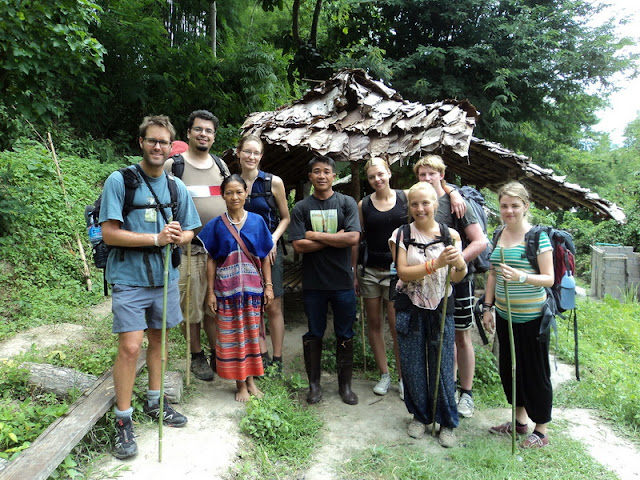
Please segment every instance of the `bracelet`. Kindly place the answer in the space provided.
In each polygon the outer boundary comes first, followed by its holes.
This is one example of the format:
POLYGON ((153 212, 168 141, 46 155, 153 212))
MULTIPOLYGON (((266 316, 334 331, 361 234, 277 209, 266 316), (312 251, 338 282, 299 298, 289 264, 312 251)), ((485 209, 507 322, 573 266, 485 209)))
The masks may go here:
POLYGON ((425 270, 427 275, 430 275, 434 272, 430 269, 429 264, 429 260, 428 260, 424 262, 425 268, 425 270))
POLYGON ((156 247, 160 247, 160 245, 158 243, 158 235, 156 234, 154 234, 154 244, 156 247))
POLYGON ((493 311, 495 307, 493 305, 489 306, 483 305, 482 313, 488 312, 492 312, 493 311))
POLYGON ((483 305, 482 303, 483 307, 493 307, 494 305, 494 303, 483 303, 483 305))
POLYGON ((273 283, 269 282, 266 282, 265 284, 264 282, 264 286, 269 286, 273 287, 273 283))

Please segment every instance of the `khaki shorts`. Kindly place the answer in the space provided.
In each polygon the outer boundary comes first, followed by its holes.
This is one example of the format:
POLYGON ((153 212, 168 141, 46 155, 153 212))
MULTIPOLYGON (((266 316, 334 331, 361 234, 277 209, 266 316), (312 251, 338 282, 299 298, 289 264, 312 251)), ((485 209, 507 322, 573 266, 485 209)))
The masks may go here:
POLYGON ((180 278, 179 276, 180 306, 186 321, 191 324, 195 324, 202 321, 205 314, 211 316, 211 313, 206 306, 207 284, 206 272, 208 255, 201 247, 197 248, 192 245, 192 250, 203 250, 199 253, 192 253, 191 258, 191 266, 190 295, 189 302, 190 304, 189 319, 186 318, 187 308, 187 262, 186 247, 183 248, 182 260, 179 269, 180 278))
POLYGON ((357 271, 360 296, 364 298, 376 298, 381 297, 385 300, 389 300, 389 287, 391 278, 389 270, 382 270, 375 268, 366 267, 362 275, 362 268, 358 267, 357 271))

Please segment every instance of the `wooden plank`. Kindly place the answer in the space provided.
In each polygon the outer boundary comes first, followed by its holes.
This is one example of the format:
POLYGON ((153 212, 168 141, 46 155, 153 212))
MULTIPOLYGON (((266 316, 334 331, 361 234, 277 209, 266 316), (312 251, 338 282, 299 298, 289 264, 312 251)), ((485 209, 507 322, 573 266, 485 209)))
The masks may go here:
MULTIPOLYGON (((0 473, 1 480, 46 480, 50 475, 93 426, 107 411, 115 402, 115 392, 112 371, 108 371, 99 378, 92 387, 88 390, 72 405, 67 413, 60 417, 47 428, 29 448, 21 453, 15 460, 11 461, 5 470, 0 473)), ((146 351, 142 350, 136 366, 136 375, 140 372, 145 364, 146 351)))

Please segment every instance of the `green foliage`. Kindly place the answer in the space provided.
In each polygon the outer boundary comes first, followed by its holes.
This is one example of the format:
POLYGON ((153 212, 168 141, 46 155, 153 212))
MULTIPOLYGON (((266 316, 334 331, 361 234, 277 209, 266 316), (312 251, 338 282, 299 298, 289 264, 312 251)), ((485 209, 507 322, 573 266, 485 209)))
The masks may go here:
POLYGON ((497 366, 497 359, 487 347, 475 347, 475 358, 476 362, 475 373, 473 381, 474 397, 477 405, 490 407, 501 406, 505 406, 505 398, 497 366))
MULTIPOLYGON (((103 68, 102 62, 105 49, 89 32, 90 26, 99 23, 100 6, 90 1, 58 0, 47 1, 37 0, 22 1, 18 0, 0 0, 0 15, 0 88, 2 95, 0 102, 0 118, 24 118, 38 124, 50 125, 65 113, 68 103, 62 97, 63 91, 73 85, 87 81, 89 73, 103 68)), ((12 142, 20 132, 19 124, 10 121, 7 129, 0 132, 0 148, 4 148, 12 142)))
POLYGON ((31 326, 49 319, 60 323, 69 315, 68 307, 93 303, 99 299, 99 291, 89 294, 85 290, 81 261, 75 236, 81 239, 87 254, 91 253, 84 220, 84 206, 94 201, 100 193, 99 185, 115 167, 102 164, 91 158, 84 159, 72 156, 59 157, 68 201, 64 197, 52 158, 45 148, 35 142, 22 141, 16 143, 14 152, 0 152, 0 171, 5 181, 1 190, 9 196, 10 227, 0 239, 0 254, 5 266, 0 272, 0 281, 3 286, 0 303, 10 305, 0 316, 0 338, 26 325, 31 326))
POLYGON ((240 422, 240 430, 252 438, 256 449, 255 458, 258 468, 262 470, 262 478, 271 478, 280 477, 283 470, 294 471, 307 465, 314 450, 322 423, 312 410, 304 407, 295 400, 285 382, 272 377, 263 379, 260 385, 265 394, 262 399, 254 397, 248 402, 246 414, 240 422))

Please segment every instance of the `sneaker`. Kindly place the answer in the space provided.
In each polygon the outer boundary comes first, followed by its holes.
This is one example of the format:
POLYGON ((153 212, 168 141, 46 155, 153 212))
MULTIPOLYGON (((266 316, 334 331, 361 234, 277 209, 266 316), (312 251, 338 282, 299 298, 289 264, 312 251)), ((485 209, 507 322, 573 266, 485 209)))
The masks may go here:
POLYGON ((113 455, 118 459, 124 459, 132 457, 137 454, 137 446, 135 440, 135 436, 131 417, 117 419, 115 423, 116 431, 116 435, 113 455))
POLYGON ((408 435, 413 438, 419 439, 423 437, 426 429, 426 425, 419 421, 414 418, 411 422, 408 427, 408 435))
POLYGON ((542 448, 548 445, 549 443, 548 435, 543 438, 539 437, 536 433, 533 433, 527 437, 524 441, 519 444, 519 447, 525 449, 533 449, 542 448))
MULTIPOLYGON (((498 426, 494 426, 489 429, 490 433, 502 435, 511 435, 512 431, 512 426, 511 422, 507 422, 498 426)), ((516 433, 521 435, 525 435, 528 431, 528 425, 520 425, 516 424, 516 433)))
POLYGON ((207 360, 206 356, 200 355, 191 359, 191 370, 196 378, 205 381, 212 381, 214 378, 214 373, 207 360))
POLYGON ((450 448, 456 446, 456 438, 453 428, 443 427, 440 429, 439 440, 440 445, 446 448, 450 448))
POLYGON ((401 379, 400 378, 398 386, 399 396, 402 401, 404 401, 404 389, 403 380, 401 379))
POLYGON ((380 381, 373 387, 373 392, 378 395, 386 395, 391 384, 391 378, 389 372, 381 375, 380 381))
MULTIPOLYGON (((172 427, 183 427, 187 422, 187 418, 183 415, 173 409, 173 408, 169 403, 167 398, 165 396, 163 404, 164 416, 163 414, 164 421, 164 425, 172 427)), ((143 411, 154 420, 159 420, 160 415, 159 408, 159 403, 152 407, 148 406, 148 402, 144 402, 143 411)))
POLYGON ((462 417, 469 418, 473 416, 475 407, 474 402, 472 397, 466 393, 463 393, 460 398, 458 405, 458 412, 462 417))

